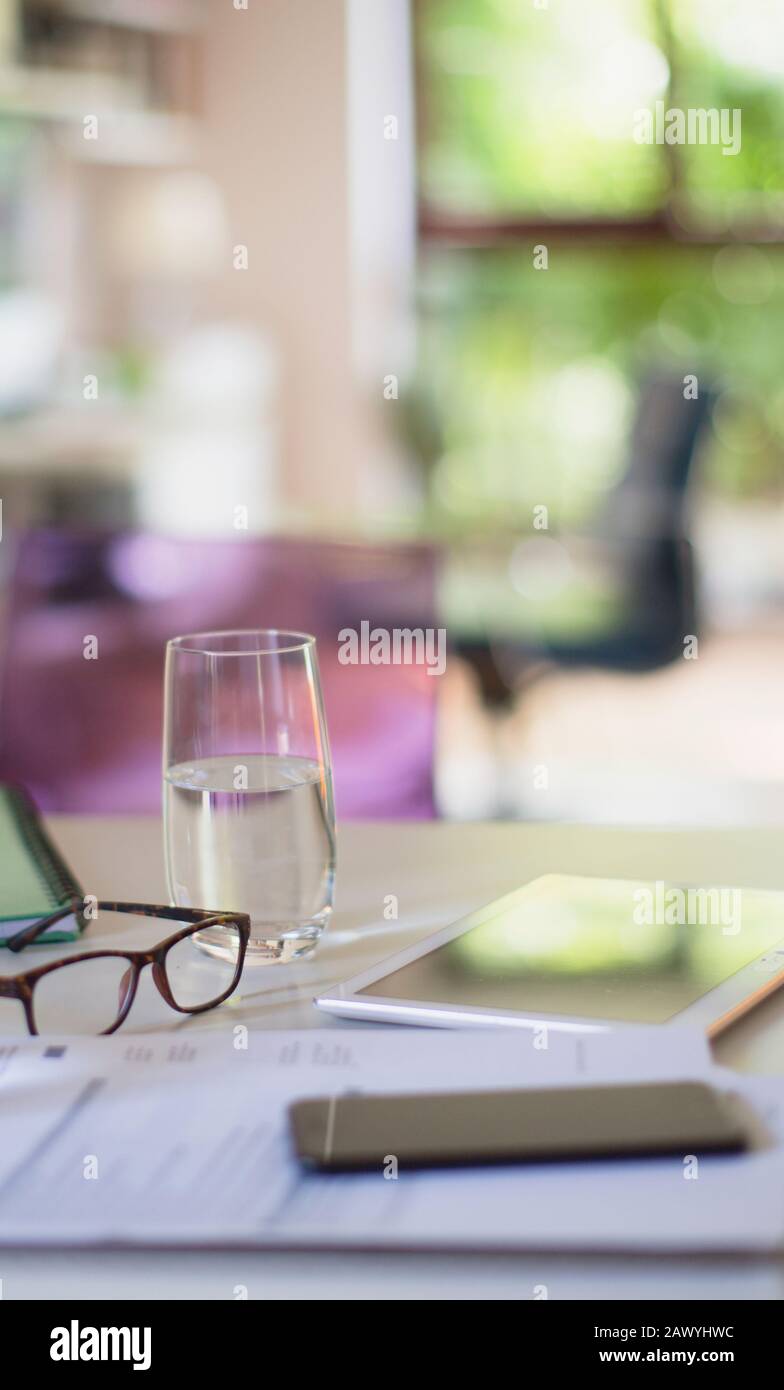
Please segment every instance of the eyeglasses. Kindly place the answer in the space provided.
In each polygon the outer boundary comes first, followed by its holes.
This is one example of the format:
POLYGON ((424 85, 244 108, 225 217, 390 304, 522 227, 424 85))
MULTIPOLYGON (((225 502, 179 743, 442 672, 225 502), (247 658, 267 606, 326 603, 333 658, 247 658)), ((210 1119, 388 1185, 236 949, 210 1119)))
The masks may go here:
MULTIPOLYGON (((0 998, 16 998, 23 1006, 30 1035, 53 1033, 111 1034, 121 1026, 131 1009, 143 969, 151 964, 155 986, 168 1005, 181 1014, 197 1014, 218 1006, 233 993, 241 977, 250 931, 250 918, 246 914, 135 903, 100 901, 96 909, 192 923, 148 950, 97 950, 64 957, 15 976, 0 977, 0 998), (191 939, 208 929, 201 950, 191 939)), ((37 940, 52 925, 73 913, 84 924, 83 903, 74 901, 7 938, 6 945, 15 953, 37 940)))

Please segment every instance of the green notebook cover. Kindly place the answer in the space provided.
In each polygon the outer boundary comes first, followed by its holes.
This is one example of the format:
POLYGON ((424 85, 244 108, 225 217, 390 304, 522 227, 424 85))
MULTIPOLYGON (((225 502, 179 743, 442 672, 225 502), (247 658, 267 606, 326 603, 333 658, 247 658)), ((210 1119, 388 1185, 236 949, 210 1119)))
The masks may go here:
MULTIPOLYGON (((0 947, 12 935, 30 922, 46 916, 75 897, 83 898, 83 891, 44 829, 34 804, 20 788, 0 784, 0 947)), ((58 923, 40 939, 41 943, 76 940, 80 932, 74 917, 58 923)))

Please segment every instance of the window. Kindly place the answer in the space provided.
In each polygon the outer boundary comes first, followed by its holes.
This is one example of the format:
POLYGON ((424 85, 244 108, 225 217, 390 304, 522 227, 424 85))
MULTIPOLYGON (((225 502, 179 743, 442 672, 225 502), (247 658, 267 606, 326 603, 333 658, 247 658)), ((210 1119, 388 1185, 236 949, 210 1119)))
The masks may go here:
POLYGON ((563 0, 539 9, 534 0, 418 0, 417 12, 421 278, 419 391, 409 426, 429 472, 432 511, 445 522, 529 525, 532 506, 547 497, 561 522, 579 521, 594 511, 622 472, 637 383, 655 368, 697 375, 718 397, 702 478, 714 494, 755 497, 781 493, 784 476, 784 254, 784 9, 774 0, 563 0), (715 144, 660 138, 674 109, 698 112, 715 144), (643 143, 642 110, 650 112, 653 139, 643 143), (546 247, 546 266, 535 267, 536 247, 546 247))

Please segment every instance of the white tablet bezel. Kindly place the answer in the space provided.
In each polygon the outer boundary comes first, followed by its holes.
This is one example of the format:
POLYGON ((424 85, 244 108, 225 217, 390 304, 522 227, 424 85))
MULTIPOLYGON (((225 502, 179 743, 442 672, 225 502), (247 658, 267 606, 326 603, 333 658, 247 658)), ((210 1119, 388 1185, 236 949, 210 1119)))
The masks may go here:
MULTIPOLYGON (((548 1028, 570 1032, 593 1032, 639 1025, 640 1020, 606 1020, 547 1014, 530 1014, 463 1004, 454 1006, 436 1002, 359 996, 357 992, 515 905, 530 888, 529 883, 456 921, 314 999, 316 1008, 339 1017, 432 1027, 454 1028, 473 1027, 501 1027, 548 1028)), ((784 938, 687 1007, 657 1026, 690 1024, 704 1029, 709 1037, 714 1037, 784 984, 784 938)))

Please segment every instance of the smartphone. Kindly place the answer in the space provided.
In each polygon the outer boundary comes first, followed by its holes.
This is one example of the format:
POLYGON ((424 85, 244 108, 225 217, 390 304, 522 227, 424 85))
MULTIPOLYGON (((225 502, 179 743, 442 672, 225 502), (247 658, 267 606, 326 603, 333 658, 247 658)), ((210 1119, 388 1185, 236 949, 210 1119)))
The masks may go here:
POLYGON ((296 1101, 288 1110, 295 1151, 303 1164, 321 1170, 379 1170, 395 1157, 399 1169, 531 1162, 737 1151, 749 1147, 750 1131, 734 1099, 701 1083, 677 1083, 429 1094, 351 1094, 296 1101))

